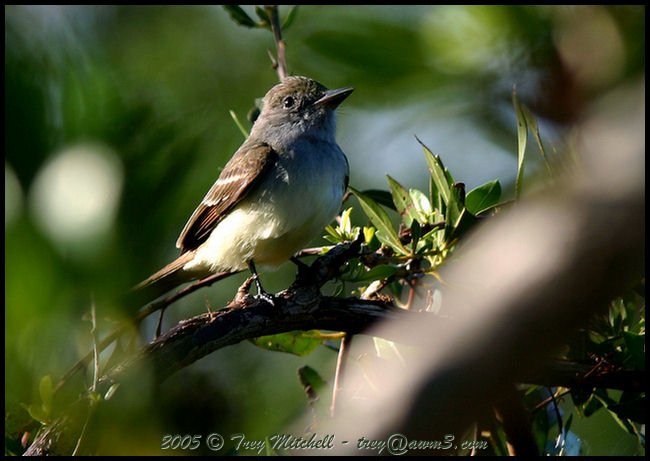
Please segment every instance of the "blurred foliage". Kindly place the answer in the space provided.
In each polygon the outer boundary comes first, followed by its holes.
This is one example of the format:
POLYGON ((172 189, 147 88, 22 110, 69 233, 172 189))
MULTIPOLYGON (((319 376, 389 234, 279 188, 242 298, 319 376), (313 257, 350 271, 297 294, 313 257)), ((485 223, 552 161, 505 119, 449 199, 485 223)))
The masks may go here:
MULTIPOLYGON (((201 6, 6 6, 5 11, 5 426, 5 453, 19 454, 48 418, 93 381, 90 372, 52 400, 52 384, 91 345, 88 322, 81 320, 93 301, 98 307, 99 336, 106 334, 125 313, 116 296, 175 256, 174 241, 183 223, 243 139, 229 112, 241 120, 277 79, 266 54, 274 45, 262 8, 201 6), (41 224, 39 210, 51 204, 34 190, 76 185, 75 177, 62 176, 45 183, 53 162, 79 146, 120 166, 118 212, 101 233, 82 228, 84 239, 58 240, 41 224)), ((382 288, 402 301, 411 280, 437 272, 467 229, 496 210, 495 206, 513 196, 517 170, 525 188, 549 179, 536 167, 542 157, 528 155, 516 169, 517 121, 533 136, 519 145, 520 161, 527 143, 545 141, 548 156, 560 157, 573 125, 591 101, 613 88, 642 77, 645 67, 644 6, 450 6, 311 6, 280 8, 290 73, 310 75, 330 87, 354 85, 356 92, 341 110, 339 139, 349 158, 358 206, 327 230, 326 240, 337 242, 363 232, 366 247, 383 258, 353 260, 331 291, 347 295, 382 288), (417 132, 438 155, 423 145, 429 175, 423 175, 421 159, 414 152, 412 134, 417 132), (512 110, 512 89, 515 85, 522 110, 512 110), (389 171, 387 188, 381 177, 389 171)), ((120 405, 96 413, 100 453, 157 454, 163 433, 244 433, 255 439, 280 431, 318 397, 321 405, 331 392, 323 387, 333 376, 335 358, 330 340, 298 333, 271 341, 274 349, 291 351, 292 344, 300 344, 301 354, 276 354, 244 343, 216 352, 143 395, 121 395, 120 405)), ((542 448, 558 434, 560 412, 570 413, 560 431, 562 446, 583 419, 594 420, 605 411, 613 417, 579 434, 583 454, 637 454, 642 395, 571 389, 571 404, 560 396, 554 410, 534 412, 536 432, 542 448), (618 423, 631 435, 622 443, 589 450, 590 439, 613 432, 618 423)), ((644 367, 644 297, 637 292, 614 302, 609 318, 601 319, 568 347, 566 358, 602 366, 638 369, 644 367)), ((167 314, 167 324, 229 301, 243 276, 188 297, 167 314)), ((266 288, 283 289, 291 279, 294 270, 288 266, 264 275, 266 288)), ((103 203, 91 177, 89 190, 73 189, 69 209, 83 211, 75 197, 103 203)), ((503 437, 496 428, 489 438, 493 453, 501 454, 503 437)), ((442 307, 434 289, 424 305, 435 313, 442 307)), ((525 396, 538 401, 549 396, 537 388, 525 396)), ((376 346, 384 355, 397 353, 392 343, 376 346)), ((155 325, 145 323, 140 340, 147 340, 155 325)))

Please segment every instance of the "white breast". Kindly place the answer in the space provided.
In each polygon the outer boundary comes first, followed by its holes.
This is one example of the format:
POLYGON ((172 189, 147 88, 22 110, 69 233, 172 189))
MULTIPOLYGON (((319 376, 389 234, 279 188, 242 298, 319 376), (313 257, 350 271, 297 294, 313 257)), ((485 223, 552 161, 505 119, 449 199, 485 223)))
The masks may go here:
POLYGON ((347 163, 339 147, 334 143, 326 143, 320 140, 306 139, 285 154, 281 156, 273 171, 240 202, 215 228, 208 239, 197 250, 195 258, 185 266, 185 270, 200 273, 211 273, 220 271, 245 269, 251 259, 259 266, 278 266, 319 235, 325 225, 329 223, 340 209, 347 169, 347 163))

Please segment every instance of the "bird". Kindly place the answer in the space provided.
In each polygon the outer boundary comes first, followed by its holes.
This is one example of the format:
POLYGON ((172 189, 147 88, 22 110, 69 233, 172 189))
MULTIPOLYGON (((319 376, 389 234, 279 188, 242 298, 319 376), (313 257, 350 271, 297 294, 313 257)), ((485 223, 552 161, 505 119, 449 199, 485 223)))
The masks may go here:
POLYGON ((263 98, 260 112, 247 138, 229 160, 212 186, 189 218, 175 244, 181 252, 177 258, 134 287, 133 291, 142 293, 150 301, 184 283, 221 272, 234 272, 249 269, 256 284, 258 295, 271 303, 273 298, 261 285, 256 266, 276 267, 289 259, 315 237, 339 213, 349 179, 349 162, 336 140, 336 108, 355 90, 350 87, 330 89, 310 78, 301 76, 288 76, 269 90, 263 98))

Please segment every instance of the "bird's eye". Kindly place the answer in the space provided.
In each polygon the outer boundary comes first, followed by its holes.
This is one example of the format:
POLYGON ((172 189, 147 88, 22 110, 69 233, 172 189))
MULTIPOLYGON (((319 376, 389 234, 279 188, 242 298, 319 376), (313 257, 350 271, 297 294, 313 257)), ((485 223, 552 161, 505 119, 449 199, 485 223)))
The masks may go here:
POLYGON ((288 96, 284 98, 283 103, 284 108, 288 109, 294 106, 295 102, 294 98, 292 96, 288 96))

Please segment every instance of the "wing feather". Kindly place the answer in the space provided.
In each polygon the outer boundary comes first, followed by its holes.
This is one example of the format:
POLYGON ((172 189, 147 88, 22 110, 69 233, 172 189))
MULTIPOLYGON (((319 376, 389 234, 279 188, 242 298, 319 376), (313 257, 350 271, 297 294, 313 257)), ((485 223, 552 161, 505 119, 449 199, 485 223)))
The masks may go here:
POLYGON ((216 226, 234 206, 244 198, 254 185, 258 183, 266 175, 277 159, 277 154, 269 145, 262 143, 244 143, 226 165, 218 178, 189 219, 176 242, 176 246, 181 249, 181 254, 194 249, 205 241, 216 226))

